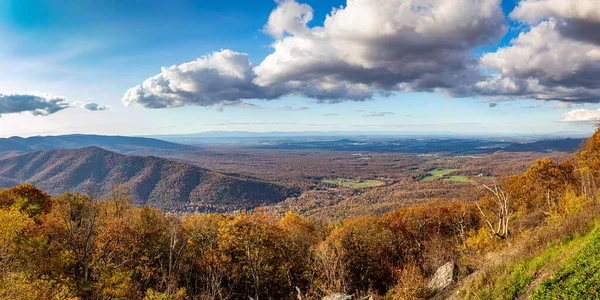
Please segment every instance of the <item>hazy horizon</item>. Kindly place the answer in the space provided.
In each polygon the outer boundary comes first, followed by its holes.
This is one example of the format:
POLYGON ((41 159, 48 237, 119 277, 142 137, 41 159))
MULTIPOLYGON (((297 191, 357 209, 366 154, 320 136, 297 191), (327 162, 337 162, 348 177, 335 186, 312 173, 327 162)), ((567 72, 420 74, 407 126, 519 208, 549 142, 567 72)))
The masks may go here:
POLYGON ((421 137, 478 137, 482 138, 489 137, 497 138, 508 137, 533 137, 556 138, 586 138, 594 131, 586 132, 562 131, 546 133, 526 132, 502 133, 470 132, 435 131, 425 131, 421 132, 411 131, 224 131, 215 130, 217 131, 209 131, 185 133, 163 134, 134 135, 112 134, 80 133, 49 134, 13 135, 0 135, 1 139, 18 137, 21 138, 42 137, 65 136, 74 135, 139 137, 154 138, 159 139, 173 137, 223 138, 270 137, 356 137, 364 136, 370 137, 384 137, 388 136, 393 137, 412 137, 416 138, 421 137))

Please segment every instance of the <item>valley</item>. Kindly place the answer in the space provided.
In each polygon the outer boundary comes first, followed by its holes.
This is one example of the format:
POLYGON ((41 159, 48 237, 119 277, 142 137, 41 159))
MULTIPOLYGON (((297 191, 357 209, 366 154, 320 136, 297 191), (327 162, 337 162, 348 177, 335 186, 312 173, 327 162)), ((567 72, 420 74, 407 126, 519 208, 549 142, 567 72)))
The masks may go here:
POLYGON ((544 140, 493 138, 482 139, 389 137, 311 137, 303 138, 277 137, 229 138, 226 144, 209 139, 185 139, 189 146, 150 138, 141 138, 76 135, 22 139, 13 138, 0 140, 0 149, 7 150, 0 154, 0 187, 8 187, 23 183, 32 183, 53 194, 74 191, 86 192, 92 189, 102 196, 118 185, 131 191, 138 205, 149 205, 173 212, 241 212, 259 208, 277 215, 290 211, 313 217, 332 220, 369 213, 379 214, 438 198, 476 200, 484 194, 481 184, 524 171, 535 160, 547 156, 559 162, 578 147, 574 139, 544 140), (514 149, 509 152, 500 149, 490 152, 488 145, 501 145, 514 149), (403 145, 401 149, 385 148, 390 144, 403 145), (378 148, 374 152, 366 151, 365 146, 378 148), (320 140, 315 148, 314 139, 320 140), (279 146, 282 139, 285 147, 279 146), (543 150, 535 145, 544 145, 543 150), (523 152, 512 152, 522 148, 523 152), (73 150, 55 149, 61 147, 73 150))

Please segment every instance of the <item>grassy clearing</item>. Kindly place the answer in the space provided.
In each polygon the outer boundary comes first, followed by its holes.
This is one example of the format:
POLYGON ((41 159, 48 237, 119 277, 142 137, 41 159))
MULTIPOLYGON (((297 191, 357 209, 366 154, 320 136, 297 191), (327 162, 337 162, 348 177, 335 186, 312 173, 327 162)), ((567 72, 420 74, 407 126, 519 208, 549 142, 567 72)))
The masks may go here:
POLYGON ((427 172, 432 175, 426 177, 420 180, 423 182, 431 181, 436 180, 443 176, 455 171, 457 171, 457 169, 434 169, 427 172))
POLYGON ((467 176, 450 176, 446 178, 441 178, 444 180, 460 182, 471 182, 471 178, 470 180, 467 176))
POLYGON ((535 278, 546 264, 552 263, 562 258, 565 252, 582 244, 578 238, 571 241, 551 246, 541 254, 530 260, 521 260, 504 265, 497 266, 494 271, 499 273, 498 278, 495 278, 493 283, 489 285, 483 282, 484 286, 480 289, 473 289, 466 298, 471 299, 515 299, 524 293, 528 285, 532 283, 535 278))
POLYGON ((366 188, 380 186, 385 184, 384 182, 376 180, 365 180, 359 181, 348 179, 340 178, 336 178, 338 179, 325 179, 321 181, 324 183, 340 186, 351 188, 366 188))
POLYGON ((598 227, 585 235, 579 235, 566 238, 562 241, 551 245, 540 254, 530 259, 522 259, 498 265, 473 279, 464 286, 461 294, 463 299, 516 299, 535 291, 531 296, 531 299, 597 299, 595 287, 600 287, 600 229, 598 227), (562 270, 557 275, 551 276, 536 288, 536 281, 541 281, 558 270, 562 270))
POLYGON ((561 267, 559 271, 546 280, 541 283, 538 288, 532 295, 531 299, 600 299, 600 229, 596 228, 593 232, 586 237, 584 246, 575 253, 571 255, 561 267))

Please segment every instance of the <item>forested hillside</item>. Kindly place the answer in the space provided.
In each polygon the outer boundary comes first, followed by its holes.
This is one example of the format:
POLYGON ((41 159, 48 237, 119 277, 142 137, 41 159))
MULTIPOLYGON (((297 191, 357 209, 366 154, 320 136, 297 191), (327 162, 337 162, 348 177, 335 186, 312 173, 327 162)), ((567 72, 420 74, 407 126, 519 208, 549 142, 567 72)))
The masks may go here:
POLYGON ((53 150, 33 152, 0 160, 0 187, 9 187, 21 183, 32 183, 50 194, 57 195, 70 191, 76 191, 103 195, 109 193, 115 186, 121 186, 130 192, 137 205, 147 205, 160 208, 166 211, 186 211, 219 212, 253 208, 257 206, 271 204, 284 200, 293 191, 284 187, 250 178, 234 177, 214 172, 192 165, 170 161, 161 158, 123 155, 96 147, 90 147, 81 149, 65 150, 53 150))
POLYGON ((597 185, 600 168, 600 132, 597 132, 577 154, 565 161, 539 160, 525 172, 483 187, 488 192, 481 200, 442 199, 401 209, 378 216, 368 215, 335 222, 306 218, 291 212, 280 218, 258 211, 236 215, 210 214, 172 215, 155 208, 134 206, 131 196, 119 188, 104 197, 67 193, 53 198, 29 184, 0 191, 0 297, 13 299, 58 298, 111 299, 317 299, 334 292, 363 296, 372 294, 375 299, 415 299, 435 297, 445 298, 498 299, 560 297, 560 289, 578 287, 578 279, 584 278, 585 288, 576 290, 581 298, 594 298, 600 285, 595 281, 597 261, 589 259, 597 250, 596 223, 600 210, 597 185), (448 262, 458 266, 458 283, 442 290, 427 284, 438 268, 448 262), (588 271, 580 272, 577 266, 582 260, 588 271))

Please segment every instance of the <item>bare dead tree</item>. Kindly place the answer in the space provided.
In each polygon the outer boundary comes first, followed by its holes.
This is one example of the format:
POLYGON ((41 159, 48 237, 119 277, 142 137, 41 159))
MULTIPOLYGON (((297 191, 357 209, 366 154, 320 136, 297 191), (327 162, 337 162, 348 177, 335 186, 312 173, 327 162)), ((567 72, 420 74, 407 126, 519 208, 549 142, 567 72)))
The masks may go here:
POLYGON ((167 294, 171 296, 173 292, 171 288, 175 286, 178 279, 180 263, 180 260, 183 254, 183 252, 188 243, 181 235, 181 220, 176 217, 171 215, 169 218, 169 226, 168 230, 169 240, 169 246, 167 284, 167 294))
POLYGON ((453 225, 453 229, 457 240, 457 244, 466 248, 467 246, 466 240, 467 236, 467 231, 468 229, 471 225, 471 221, 466 219, 467 212, 463 209, 462 213, 461 214, 458 218, 454 220, 453 225))
POLYGON ((581 194, 587 199, 594 199, 596 196, 597 188, 594 176, 592 172, 593 171, 587 170, 589 169, 584 169, 579 172, 580 177, 581 189, 581 194))
POLYGON ((491 192, 494 196, 494 202, 496 208, 492 209, 497 220, 497 225, 495 226, 493 225, 491 220, 484 212, 478 203, 475 203, 484 220, 488 224, 490 231, 490 237, 492 238, 496 236, 503 239, 509 236, 510 233, 509 226, 510 219, 513 214, 514 213, 510 207, 510 198, 508 194, 504 192, 501 188, 496 185, 492 187, 483 184, 484 187, 491 192))

